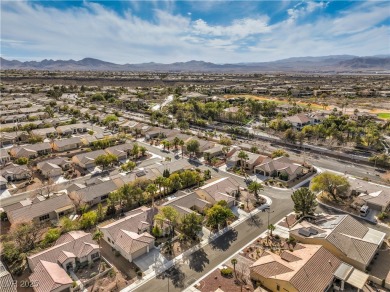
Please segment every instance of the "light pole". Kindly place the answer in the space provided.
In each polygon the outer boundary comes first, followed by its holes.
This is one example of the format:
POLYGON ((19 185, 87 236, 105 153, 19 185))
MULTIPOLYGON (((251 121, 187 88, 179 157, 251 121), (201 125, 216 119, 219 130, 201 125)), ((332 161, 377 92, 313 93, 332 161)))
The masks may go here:
POLYGON ((268 213, 267 218, 267 236, 269 236, 269 221, 270 213, 274 213, 276 211, 272 211, 268 208, 269 209, 263 209, 263 212, 267 212, 268 213))

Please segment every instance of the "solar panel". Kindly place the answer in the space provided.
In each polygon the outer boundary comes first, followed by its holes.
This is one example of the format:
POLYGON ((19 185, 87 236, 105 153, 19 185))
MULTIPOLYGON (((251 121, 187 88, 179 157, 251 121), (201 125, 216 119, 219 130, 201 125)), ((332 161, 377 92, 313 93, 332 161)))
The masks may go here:
POLYGON ((302 235, 306 237, 309 237, 311 235, 309 231, 303 228, 302 228, 298 230, 298 232, 301 236, 302 235))

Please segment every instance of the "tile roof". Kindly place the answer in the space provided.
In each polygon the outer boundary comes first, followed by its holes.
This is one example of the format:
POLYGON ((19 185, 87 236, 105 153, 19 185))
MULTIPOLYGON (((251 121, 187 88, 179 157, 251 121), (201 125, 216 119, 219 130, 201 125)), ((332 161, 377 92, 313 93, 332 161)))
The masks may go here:
POLYGON ((78 190, 76 190, 69 195, 74 199, 79 199, 83 202, 88 202, 92 201, 96 198, 106 195, 116 190, 123 185, 123 180, 121 184, 120 178, 116 180, 111 180, 105 181, 101 183, 94 184, 78 190))
POLYGON ((75 144, 82 144, 81 139, 78 137, 70 137, 72 138, 57 140, 56 140, 52 143, 59 147, 62 147, 75 144))
POLYGON ((75 255, 79 257, 85 256, 87 251, 88 254, 94 250, 98 251, 99 247, 92 238, 92 235, 83 231, 72 231, 63 235, 59 238, 54 246, 39 253, 29 256, 28 259, 29 266, 32 271, 35 271, 35 267, 39 264, 40 261, 45 261, 53 263, 57 263, 59 259, 63 259, 64 255, 64 251, 75 255))
POLYGON ((113 238, 115 242, 115 244, 119 246, 123 250, 128 253, 131 254, 139 250, 148 246, 154 241, 154 237, 148 233, 146 232, 140 234, 133 232, 125 230, 120 229, 115 238, 113 238))
POLYGON ((304 292, 323 292, 333 280, 333 275, 342 262, 335 256, 328 251, 323 247, 319 245, 301 245, 305 248, 298 249, 292 252, 288 251, 284 251, 281 257, 274 253, 270 253, 258 259, 250 268, 252 272, 265 278, 275 279, 289 282, 295 287, 297 291, 304 292))
POLYGON ((8 206, 4 206, 4 210, 7 214, 8 218, 12 224, 24 222, 28 222, 40 216, 42 216, 61 208, 68 206, 74 206, 72 201, 65 192, 52 194, 48 199, 41 196, 39 196, 32 200, 28 198, 17 203, 8 206))
POLYGON ((229 177, 225 177, 218 179, 207 184, 201 187, 197 190, 195 190, 195 194, 196 193, 202 197, 202 192, 206 193, 210 196, 216 201, 224 200, 228 202, 233 201, 234 197, 230 195, 233 192, 238 190, 239 186, 239 185, 233 178, 229 177))
POLYGON ((17 288, 11 274, 8 271, 5 267, 3 263, 0 260, 0 283, 1 291, 4 292, 16 292, 17 290, 17 288))
POLYGON ((61 290, 69 287, 72 285, 73 281, 66 272, 63 268, 62 268, 56 263, 49 262, 41 260, 36 266, 34 271, 29 278, 32 283, 37 283, 36 287, 34 287, 34 291, 39 292, 50 292, 57 289, 61 290))

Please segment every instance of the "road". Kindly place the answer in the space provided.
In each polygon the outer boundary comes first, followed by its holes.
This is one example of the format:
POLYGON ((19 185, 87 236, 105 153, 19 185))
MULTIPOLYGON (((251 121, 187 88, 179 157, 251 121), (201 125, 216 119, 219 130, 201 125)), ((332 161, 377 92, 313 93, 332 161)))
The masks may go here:
MULTIPOLYGON (((144 291, 152 292, 155 291, 181 291, 192 284, 201 277, 241 249, 249 242, 254 240, 263 232, 267 229, 267 213, 260 213, 252 217, 254 219, 249 219, 236 226, 234 230, 228 232, 218 238, 210 244, 189 256, 185 261, 185 263, 179 264, 166 271, 163 275, 159 275, 133 291, 145 292, 144 291)), ((292 211, 292 203, 289 199, 275 199, 273 204, 278 206, 274 213, 270 213, 270 222, 275 222, 283 218, 287 214, 292 211)))

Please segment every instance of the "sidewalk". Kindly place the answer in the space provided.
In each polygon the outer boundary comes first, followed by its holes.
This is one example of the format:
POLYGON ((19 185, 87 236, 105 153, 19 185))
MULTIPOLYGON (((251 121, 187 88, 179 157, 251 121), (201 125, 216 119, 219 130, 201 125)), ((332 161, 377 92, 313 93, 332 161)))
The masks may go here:
POLYGON ((240 217, 230 225, 219 231, 205 238, 197 245, 179 255, 172 260, 158 267, 152 266, 144 273, 145 275, 143 278, 134 282, 120 291, 124 292, 128 292, 133 291, 163 272, 178 263, 183 263, 188 256, 209 244, 220 236, 224 234, 252 216, 262 211, 267 205, 271 206, 272 200, 268 197, 264 196, 266 199, 266 204, 260 206, 245 216, 244 214, 240 213, 240 217))

